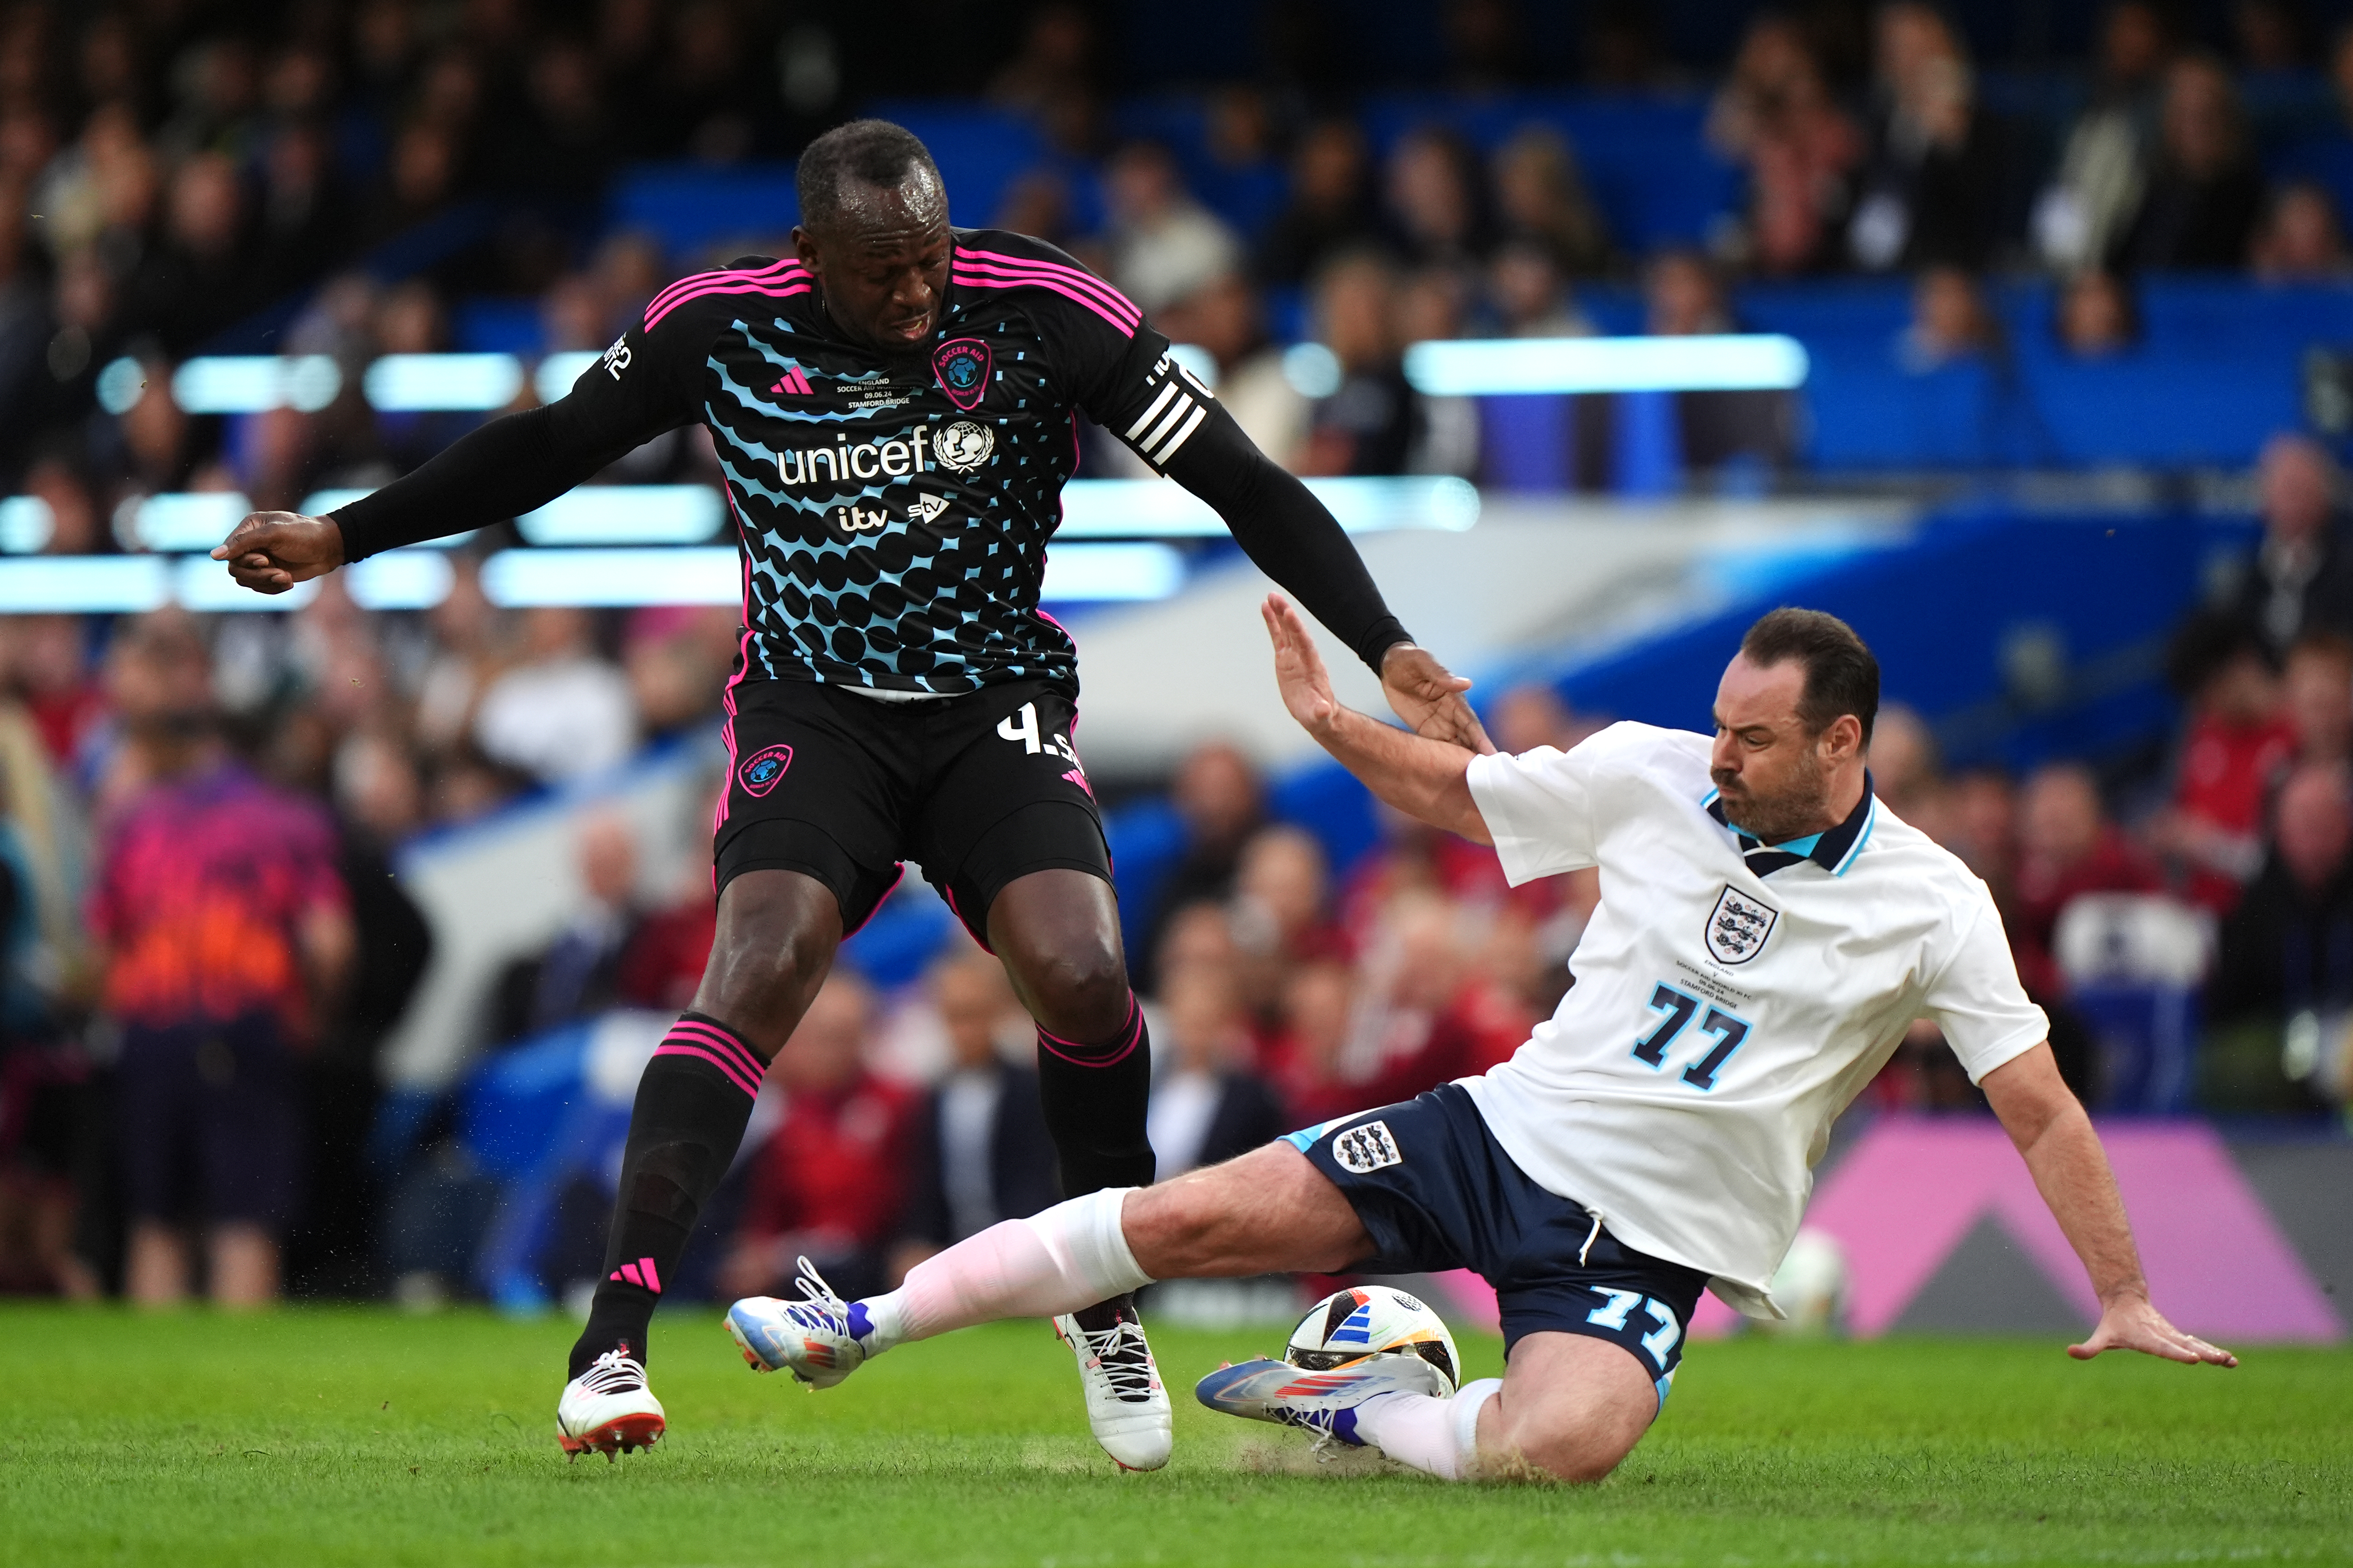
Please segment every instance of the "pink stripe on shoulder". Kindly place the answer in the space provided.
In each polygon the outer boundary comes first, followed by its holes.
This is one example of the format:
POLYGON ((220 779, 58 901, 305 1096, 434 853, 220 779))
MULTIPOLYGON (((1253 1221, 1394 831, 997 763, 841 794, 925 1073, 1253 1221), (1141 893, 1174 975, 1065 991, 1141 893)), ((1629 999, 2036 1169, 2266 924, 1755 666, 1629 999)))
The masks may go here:
POLYGON ((1049 262, 1029 260, 983 251, 958 251, 956 261, 972 268, 1005 276, 1064 281, 1091 294, 1116 312, 1140 321, 1142 310, 1108 282, 1082 268, 1049 262))
POLYGON ((747 269, 719 269, 689 275, 659 290, 649 306, 659 306, 675 293, 701 283, 729 279, 757 279, 786 272, 799 267, 796 260, 788 258, 773 263, 765 268, 747 269))
POLYGON ((1025 287, 1042 288, 1063 295, 1101 317, 1127 337, 1134 338, 1135 326, 1113 313, 1093 299, 1060 282, 1044 279, 994 279, 972 274, 957 273, 953 278, 954 281, 970 288, 1008 289, 1025 287))
POLYGON ((715 285, 681 295, 658 310, 649 310, 644 328, 649 331, 670 313, 694 299, 723 294, 755 294, 782 299, 812 291, 812 286, 806 281, 794 281, 787 287, 776 287, 746 283, 715 285))

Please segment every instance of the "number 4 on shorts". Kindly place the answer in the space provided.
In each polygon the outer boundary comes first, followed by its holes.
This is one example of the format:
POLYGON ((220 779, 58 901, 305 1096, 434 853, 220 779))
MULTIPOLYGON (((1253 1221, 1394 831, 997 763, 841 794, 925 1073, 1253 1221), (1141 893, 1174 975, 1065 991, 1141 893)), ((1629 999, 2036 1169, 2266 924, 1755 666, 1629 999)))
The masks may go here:
POLYGON ((1038 713, 1034 702, 1025 702, 1017 714, 1009 715, 997 725, 997 732, 1001 738, 1024 743, 1026 754, 1037 755, 1042 750, 1038 713))

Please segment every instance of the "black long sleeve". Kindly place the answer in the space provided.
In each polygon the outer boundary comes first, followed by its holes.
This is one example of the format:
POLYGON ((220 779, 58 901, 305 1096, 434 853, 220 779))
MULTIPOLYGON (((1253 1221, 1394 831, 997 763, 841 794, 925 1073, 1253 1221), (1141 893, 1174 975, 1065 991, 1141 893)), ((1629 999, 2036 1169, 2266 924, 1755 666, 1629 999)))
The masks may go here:
POLYGON ((1204 400, 1209 416, 1166 464, 1166 472, 1217 510, 1252 563, 1349 647, 1377 675, 1387 648, 1412 639, 1387 605, 1345 530, 1303 483, 1261 453, 1221 405, 1204 400))
POLYGON ((638 444, 636 440, 600 430, 566 401, 501 417, 471 432, 402 479, 329 514, 342 530, 346 564, 393 548, 482 527, 536 509, 587 479, 638 444))

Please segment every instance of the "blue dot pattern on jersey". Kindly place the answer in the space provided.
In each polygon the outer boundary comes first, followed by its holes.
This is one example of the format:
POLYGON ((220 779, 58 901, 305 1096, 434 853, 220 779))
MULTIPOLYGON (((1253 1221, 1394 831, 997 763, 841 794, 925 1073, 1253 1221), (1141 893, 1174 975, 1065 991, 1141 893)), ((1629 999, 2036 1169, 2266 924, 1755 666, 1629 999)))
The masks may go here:
MULTIPOLYGON (((1078 464, 1071 398, 1047 367, 1045 344, 1018 292, 955 291, 933 341, 978 337, 990 344, 991 384, 967 413, 937 386, 928 359, 877 370, 871 357, 818 333, 823 322, 798 300, 774 317, 735 320, 712 345, 704 411, 743 526, 754 671, 774 677, 797 664, 823 681, 951 693, 1030 677, 1075 687, 1075 648, 1065 632, 1038 611, 1048 539, 1060 520, 1060 489, 1078 464), (987 427, 985 456, 965 473, 940 460, 939 437, 965 421, 987 427), (909 471, 892 475, 882 467, 893 443, 909 471), (799 395, 784 379, 797 366, 813 392, 799 395), (946 502, 927 519, 911 509, 946 502)), ((976 443, 963 435, 950 451, 966 458, 976 443)))

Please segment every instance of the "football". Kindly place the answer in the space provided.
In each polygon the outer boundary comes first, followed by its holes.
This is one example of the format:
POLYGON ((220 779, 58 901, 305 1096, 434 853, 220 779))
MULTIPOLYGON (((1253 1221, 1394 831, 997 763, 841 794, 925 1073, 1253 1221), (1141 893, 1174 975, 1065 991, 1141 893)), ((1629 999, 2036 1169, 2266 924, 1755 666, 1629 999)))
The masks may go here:
POLYGON ((1326 1371, 1382 1354, 1419 1355, 1442 1373, 1451 1389, 1460 1384, 1460 1356, 1451 1333, 1441 1318, 1420 1300, 1390 1287, 1370 1285, 1341 1289, 1317 1303, 1292 1331, 1282 1359, 1307 1371, 1326 1371))

